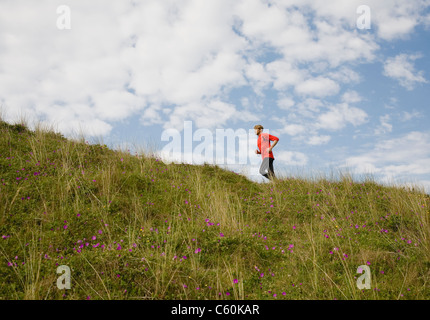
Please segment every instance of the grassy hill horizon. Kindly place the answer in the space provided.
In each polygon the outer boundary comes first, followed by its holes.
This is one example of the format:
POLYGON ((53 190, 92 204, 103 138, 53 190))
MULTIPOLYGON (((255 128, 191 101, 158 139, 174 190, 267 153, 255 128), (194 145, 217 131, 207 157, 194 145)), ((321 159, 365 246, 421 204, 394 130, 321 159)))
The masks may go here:
POLYGON ((308 179, 296 177, 283 177, 271 183, 257 183, 239 174, 225 170, 215 165, 165 164, 153 155, 143 153, 134 155, 122 150, 112 150, 102 144, 91 144, 82 139, 68 139, 52 130, 37 126, 33 132, 25 123, 10 124, 0 119, 0 299, 245 299, 430 299, 430 196, 418 188, 381 185, 372 180, 356 181, 346 175, 338 179, 308 179), (57 268, 64 265, 71 269, 71 289, 57 289, 57 268), (357 289, 358 267, 364 265, 371 269, 371 289, 357 289))

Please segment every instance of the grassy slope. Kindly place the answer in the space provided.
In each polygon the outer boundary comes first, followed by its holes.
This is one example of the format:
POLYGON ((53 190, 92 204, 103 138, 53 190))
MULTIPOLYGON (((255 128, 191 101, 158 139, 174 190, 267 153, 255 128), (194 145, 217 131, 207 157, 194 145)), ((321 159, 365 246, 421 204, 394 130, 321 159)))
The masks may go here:
POLYGON ((0 299, 301 299, 429 299, 430 236, 429 197, 423 193, 392 187, 384 187, 372 182, 356 183, 347 178, 337 181, 311 181, 289 178, 269 184, 257 184, 237 174, 212 166, 165 164, 151 157, 110 150, 105 146, 69 140, 51 131, 44 130, 28 131, 25 126, 0 123, 0 299), (372 281, 372 290, 359 290, 356 285, 357 267, 364 264, 370 265, 372 281), (69 290, 59 290, 56 285, 58 265, 68 265, 71 269, 73 287, 69 290))

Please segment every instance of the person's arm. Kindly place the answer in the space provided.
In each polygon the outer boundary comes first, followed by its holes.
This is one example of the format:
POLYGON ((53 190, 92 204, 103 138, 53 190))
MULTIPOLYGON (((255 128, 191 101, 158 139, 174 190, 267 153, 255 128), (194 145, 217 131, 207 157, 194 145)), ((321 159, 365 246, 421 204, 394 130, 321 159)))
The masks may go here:
POLYGON ((278 142, 279 140, 279 138, 275 139, 277 140, 274 140, 273 144, 268 148, 268 152, 271 153, 272 151, 272 150, 278 142))
POLYGON ((259 136, 258 140, 257 138, 257 143, 258 149, 255 150, 256 155, 257 154, 261 154, 260 147, 261 149, 261 147, 258 142, 259 142, 261 137, 259 136))

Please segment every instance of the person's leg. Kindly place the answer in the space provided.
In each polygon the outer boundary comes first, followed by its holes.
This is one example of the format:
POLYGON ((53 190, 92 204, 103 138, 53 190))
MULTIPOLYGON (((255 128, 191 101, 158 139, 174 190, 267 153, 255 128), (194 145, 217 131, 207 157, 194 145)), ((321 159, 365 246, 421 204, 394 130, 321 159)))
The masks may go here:
POLYGON ((265 158, 264 158, 260 167, 260 169, 259 171, 261 175, 268 179, 269 179, 267 172, 269 169, 270 162, 269 159, 271 159, 267 157, 265 158))
POLYGON ((275 158, 269 158, 268 176, 268 178, 271 180, 275 178, 276 178, 274 171, 273 163, 274 159, 275 158))

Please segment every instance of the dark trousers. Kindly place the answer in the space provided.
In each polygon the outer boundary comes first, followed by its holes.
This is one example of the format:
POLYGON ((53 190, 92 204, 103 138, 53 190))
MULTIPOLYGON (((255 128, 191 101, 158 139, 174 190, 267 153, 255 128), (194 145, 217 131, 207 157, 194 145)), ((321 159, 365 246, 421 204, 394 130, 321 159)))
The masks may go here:
POLYGON ((263 159, 259 172, 262 175, 266 178, 271 180, 276 177, 275 176, 273 167, 273 163, 274 159, 269 157, 267 157, 263 159))

